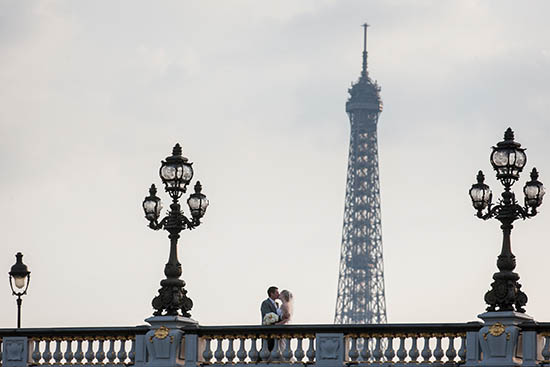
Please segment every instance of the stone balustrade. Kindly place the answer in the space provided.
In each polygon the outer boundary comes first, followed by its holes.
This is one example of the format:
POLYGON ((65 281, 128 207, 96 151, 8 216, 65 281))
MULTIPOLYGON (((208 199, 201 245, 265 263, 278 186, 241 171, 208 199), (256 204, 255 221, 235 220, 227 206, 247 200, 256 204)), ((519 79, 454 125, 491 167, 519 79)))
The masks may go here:
POLYGON ((98 365, 133 364, 135 359, 136 337, 140 335, 144 335, 151 329, 147 326, 134 327, 78 328, 49 328, 15 329, 0 329, 0 357, 3 366, 16 365, 90 365, 94 364, 98 365), (4 347, 9 340, 10 344, 4 347))
POLYGON ((32 363, 37 365, 64 364, 131 364, 135 359, 135 338, 120 336, 107 337, 99 336, 92 336, 90 337, 52 337, 32 338, 30 340, 33 345, 31 356, 32 363))
POLYGON ((0 355, 3 367, 14 367, 54 365, 133 365, 137 367, 182 367, 244 365, 310 366, 329 367, 363 365, 388 366, 422 365, 429 366, 550 366, 550 323, 524 322, 505 324, 491 321, 484 323, 479 322, 444 324, 327 325, 239 326, 205 326, 189 323, 168 322, 162 318, 150 326, 119 328, 58 328, 0 329, 0 355), (496 364, 488 358, 508 358, 509 363, 500 362, 496 364))
POLYGON ((335 358, 347 364, 366 363, 374 364, 387 363, 397 364, 420 363, 445 363, 446 365, 463 363, 466 359, 466 336, 468 331, 477 332, 481 327, 481 323, 459 324, 359 325, 295 325, 260 327, 200 327, 195 331, 186 331, 188 335, 192 333, 198 335, 198 354, 200 362, 215 365, 258 362, 262 363, 293 364, 315 363, 322 357, 330 359, 335 358), (272 339, 277 348, 269 349, 268 339, 272 339))

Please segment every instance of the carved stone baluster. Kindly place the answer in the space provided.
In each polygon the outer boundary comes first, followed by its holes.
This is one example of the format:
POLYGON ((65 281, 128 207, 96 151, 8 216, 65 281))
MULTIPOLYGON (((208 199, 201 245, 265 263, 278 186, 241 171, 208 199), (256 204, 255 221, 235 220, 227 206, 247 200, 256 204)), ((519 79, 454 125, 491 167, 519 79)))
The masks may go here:
POLYGON ((123 337, 121 337, 120 340, 120 347, 118 352, 117 353, 118 363, 125 363, 127 358, 126 346, 126 342, 127 338, 123 337))
POLYGON ((442 350, 441 340, 442 336, 438 334, 436 336, 436 347, 433 354, 435 358, 435 362, 440 363, 442 362, 442 358, 444 355, 443 348, 442 350))
POLYGON ((429 343, 430 337, 429 335, 425 335, 424 338, 424 343, 421 355, 423 359, 422 363, 430 363, 430 359, 432 356, 432 354, 429 343))
POLYGON ((135 358, 136 342, 136 338, 134 337, 129 338, 129 339, 131 342, 131 346, 130 351, 128 354, 128 356, 132 364, 135 362, 135 358))
POLYGON ((411 335, 412 343, 411 348, 409 351, 409 356, 411 359, 410 363, 416 363, 419 356, 420 355, 417 346, 418 337, 415 335, 411 335))
POLYGON ((228 363, 233 363, 236 354, 234 350, 234 337, 232 336, 230 336, 226 339, 228 339, 228 344, 229 342, 228 348, 225 354, 228 363))
POLYGON ((63 358, 63 354, 61 350, 61 344, 62 340, 61 339, 57 339, 56 341, 55 339, 55 350, 53 354, 53 356, 55 364, 61 364, 61 362, 63 358))
POLYGON ((457 355, 457 354, 456 350, 454 346, 455 336, 454 334, 447 334, 446 336, 448 337, 449 343, 447 350, 445 354, 447 356, 448 360, 448 362, 453 362, 457 355))
POLYGON ((44 338, 45 342, 45 348, 43 354, 42 352, 42 356, 44 360, 44 364, 51 364, 50 361, 52 358, 52 354, 50 350, 50 346, 51 340, 50 338, 44 338))
POLYGON ((39 364, 39 362, 42 356, 41 357, 40 348, 40 338, 37 338, 33 340, 35 344, 34 345, 32 356, 32 358, 35 363, 35 364, 39 364))
POLYGON ((309 342, 308 349, 306 353, 306 357, 307 356, 309 362, 313 362, 315 359, 316 352, 315 351, 315 336, 313 335, 314 336, 309 336, 309 342))
POLYGON ((381 343, 381 336, 379 335, 374 335, 375 339, 375 349, 374 347, 373 355, 374 361, 379 363, 382 362, 383 352, 382 354, 381 343))
POLYGON ((541 353, 543 357, 545 362, 549 362, 550 360, 550 335, 544 335, 544 346, 541 353))
POLYGON ((266 337, 268 337, 266 335, 262 335, 261 338, 262 343, 262 347, 259 354, 262 361, 266 361, 268 360, 270 356, 270 352, 268 348, 268 341, 266 337))
POLYGON ((277 336, 273 338, 274 342, 274 346, 271 352, 271 360, 274 361, 281 361, 281 353, 279 343, 279 339, 281 339, 281 338, 278 334, 277 336))
POLYGON ((297 347, 295 352, 294 355, 297 361, 297 362, 301 362, 304 358, 305 357, 305 353, 303 349, 303 340, 302 336, 297 336, 297 347))
POLYGON ((112 364, 113 364, 116 358, 115 345, 115 338, 110 338, 112 339, 108 339, 109 343, 109 349, 106 355, 109 363, 112 364))
POLYGON ((216 337, 217 343, 217 348, 214 354, 214 356, 217 362, 220 363, 221 363, 224 357, 224 354, 222 346, 223 338, 224 337, 216 337))
POLYGON ((251 347, 247 357, 249 357, 251 362, 254 362, 259 361, 259 353, 257 349, 257 338, 255 335, 251 335, 250 337, 251 341, 251 347))
POLYGON ((76 362, 76 364, 82 364, 82 360, 84 359, 84 353, 82 350, 82 338, 78 337, 76 339, 75 337, 76 343, 76 350, 74 353, 74 358, 76 362))
POLYGON ((95 355, 98 364, 104 363, 103 362, 105 358, 104 345, 104 340, 103 336, 98 338, 99 342, 98 349, 95 355))
POLYGON ((77 348, 74 354, 75 360, 76 360, 76 364, 82 364, 82 360, 84 359, 84 354, 82 349, 82 345, 83 339, 80 337, 75 338, 75 339, 77 342, 77 348))
POLYGON ((66 344, 67 342, 66 350, 63 356, 65 360, 65 364, 72 364, 72 361, 74 357, 74 353, 72 351, 72 341, 75 339, 71 338, 67 338, 66 344))
POLYGON ((245 362, 246 356, 247 358, 247 353, 245 349, 245 342, 247 338, 246 336, 240 336, 239 339, 240 344, 239 345, 239 349, 237 352, 237 357, 239 362, 245 362))
POLYGON ((466 358, 466 339, 465 335, 462 335, 461 338, 461 343, 460 347, 458 351, 458 354, 460 361, 464 362, 466 358))
POLYGON ((282 359, 285 361, 289 361, 292 359, 293 355, 290 344, 291 340, 290 336, 284 336, 283 340, 284 342, 284 349, 282 353, 282 359))
POLYGON ((92 364, 95 356, 95 354, 93 350, 93 338, 86 338, 87 344, 87 350, 85 354, 85 357, 88 364, 92 364))
POLYGON ((211 343, 212 339, 207 337, 205 340, 205 348, 202 354, 203 358, 206 363, 210 363, 210 362, 213 357, 213 353, 211 347, 211 343))
POLYGON ((360 353, 362 361, 367 362, 368 362, 371 356, 371 352, 369 348, 369 337, 367 336, 363 336, 362 339, 363 339, 362 348, 360 353))
POLYGON ((385 335, 387 342, 387 347, 384 353, 384 356, 387 362, 392 363, 395 356, 395 351, 393 347, 393 336, 391 335, 387 335, 386 337, 385 335))
POLYGON ((400 336, 399 334, 400 341, 399 348, 396 353, 399 360, 399 362, 404 363, 407 356, 407 352, 405 348, 405 335, 401 334, 400 336))
POLYGON ((351 343, 350 348, 348 353, 349 361, 347 362, 355 362, 357 361, 359 356, 359 352, 357 348, 357 335, 350 335, 349 338, 351 339, 351 343))

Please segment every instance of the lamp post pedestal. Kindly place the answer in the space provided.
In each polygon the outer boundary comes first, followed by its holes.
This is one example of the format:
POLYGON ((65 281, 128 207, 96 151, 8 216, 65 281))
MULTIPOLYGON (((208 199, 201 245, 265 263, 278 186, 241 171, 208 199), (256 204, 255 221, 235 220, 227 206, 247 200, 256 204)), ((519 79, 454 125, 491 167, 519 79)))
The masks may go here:
MULTIPOLYGON (((185 335, 182 329, 195 328, 199 325, 197 321, 187 317, 177 316, 156 316, 145 319, 151 326, 151 330, 147 332, 143 341, 149 360, 143 361, 145 366, 150 367, 173 367, 196 366, 198 361, 198 339, 197 335, 185 335), (185 342, 181 342, 185 339, 185 342)), ((138 357, 136 352, 136 362, 138 357)))
POLYGON ((497 312, 488 312, 478 315, 484 322, 485 325, 479 331, 478 335, 482 356, 482 360, 476 365, 481 366, 495 366, 504 367, 527 366, 526 362, 531 361, 536 365, 537 356, 527 356, 523 354, 523 350, 527 350, 527 343, 536 342, 536 333, 534 341, 528 340, 530 336, 522 332, 522 341, 518 345, 520 333, 520 329, 519 324, 534 321, 532 317, 524 313, 512 311, 501 311, 497 312))

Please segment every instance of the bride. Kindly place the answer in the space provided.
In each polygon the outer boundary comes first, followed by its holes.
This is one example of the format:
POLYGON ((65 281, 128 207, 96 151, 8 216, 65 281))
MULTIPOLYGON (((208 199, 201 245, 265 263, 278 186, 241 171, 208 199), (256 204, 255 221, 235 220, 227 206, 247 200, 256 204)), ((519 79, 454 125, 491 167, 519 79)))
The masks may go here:
POLYGON ((291 292, 287 290, 282 290, 279 295, 279 299, 283 302, 280 307, 281 313, 281 320, 275 324, 280 325, 288 324, 291 320, 293 312, 293 296, 291 292))
MULTIPOLYGON (((275 324, 277 325, 284 325, 289 324, 292 318, 293 312, 293 296, 291 292, 287 290, 282 290, 279 295, 279 298, 282 302, 280 309, 281 312, 280 321, 275 324)), ((292 356, 292 352, 287 344, 291 340, 289 339, 280 338, 278 341, 277 346, 279 357, 286 361, 291 361, 293 362, 297 360, 292 356)))

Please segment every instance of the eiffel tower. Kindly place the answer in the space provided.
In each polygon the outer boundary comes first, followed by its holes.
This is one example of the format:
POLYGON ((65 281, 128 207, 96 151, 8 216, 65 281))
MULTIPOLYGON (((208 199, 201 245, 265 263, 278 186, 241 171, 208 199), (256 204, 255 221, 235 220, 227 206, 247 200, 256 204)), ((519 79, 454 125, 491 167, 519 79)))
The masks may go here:
POLYGON ((379 92, 380 88, 377 83, 372 81, 367 70, 367 24, 364 24, 364 43, 362 69, 359 79, 348 91, 350 96, 346 104, 346 111, 349 116, 351 126, 346 189, 343 229, 335 320, 336 324, 370 324, 387 323, 384 282, 379 180, 379 172, 377 130, 378 119, 383 107, 379 92))

